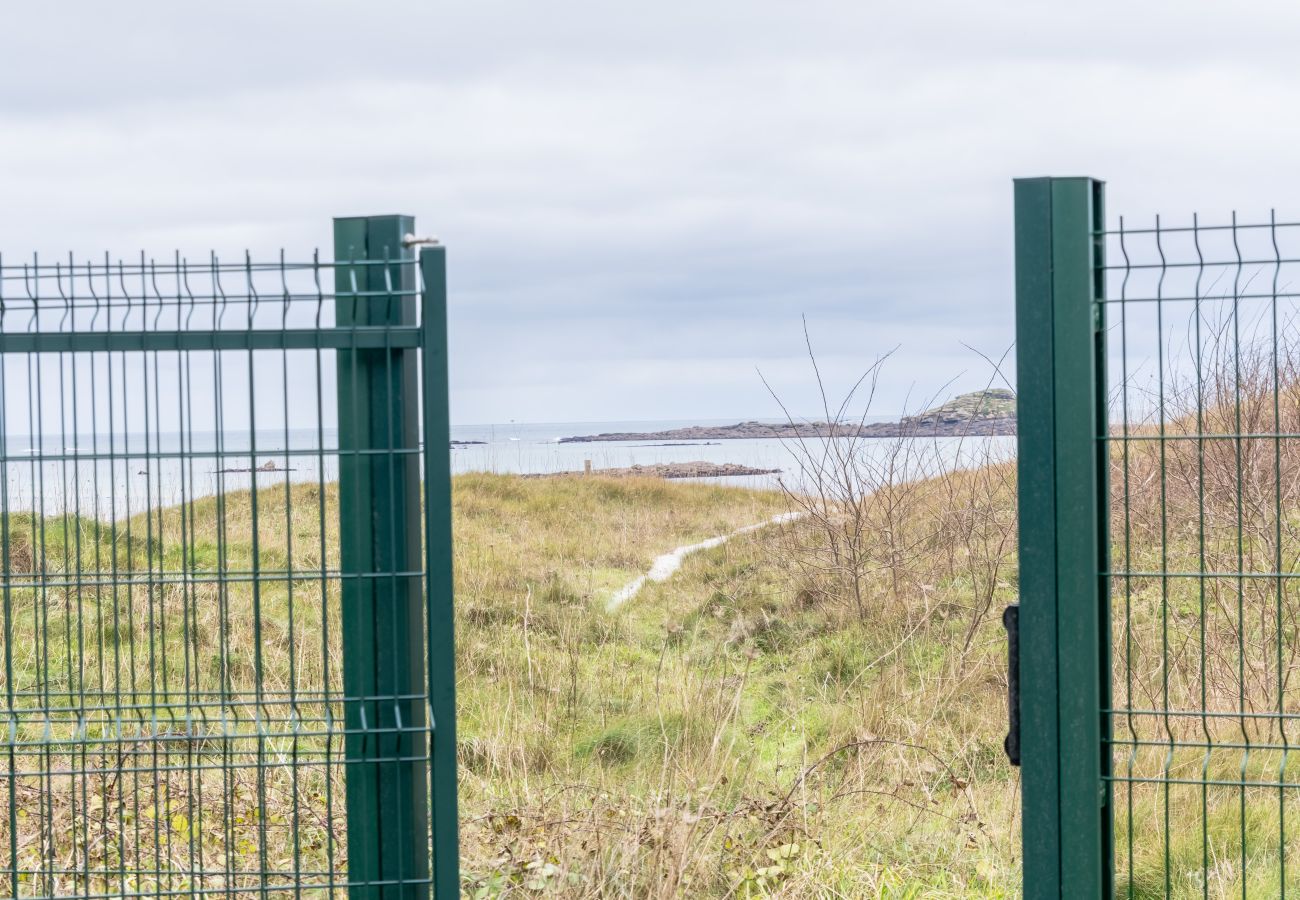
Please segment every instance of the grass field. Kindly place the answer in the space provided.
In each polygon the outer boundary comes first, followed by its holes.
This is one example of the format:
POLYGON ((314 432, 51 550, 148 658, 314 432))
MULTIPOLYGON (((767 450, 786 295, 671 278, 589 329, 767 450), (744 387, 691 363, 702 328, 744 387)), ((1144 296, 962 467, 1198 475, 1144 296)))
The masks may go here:
MULTIPOLYGON (((1002 896, 1014 881, 1015 780, 1000 754, 1003 706, 998 629, 986 622, 968 653, 949 652, 967 631, 967 615, 942 599, 943 586, 918 585, 918 605, 891 602, 897 579, 883 579, 870 621, 825 599, 780 556, 793 525, 766 528, 688 557, 681 571, 610 614, 607 599, 664 552, 770 518, 788 507, 778 494, 653 480, 541 479, 469 474, 455 480, 463 865, 470 896, 542 892, 565 896, 905 896, 921 887, 950 895, 1002 896)), ((19 891, 112 896, 144 889, 232 891, 253 896, 264 883, 285 890, 300 870, 308 897, 346 870, 341 741, 325 727, 329 704, 312 699, 340 687, 337 583, 312 578, 312 571, 337 566, 337 545, 317 523, 338 521, 335 492, 305 485, 260 491, 256 568, 247 492, 135 518, 131 533, 72 518, 10 517, 9 659, 0 691, 15 693, 17 753, 1 788, 21 812, 14 824, 0 816, 0 880, 14 867, 10 839, 16 834, 19 891), (245 574, 260 571, 258 630, 245 574)))
POLYGON ((782 497, 716 487, 643 481, 528 480, 476 475, 457 480, 464 870, 471 886, 482 896, 495 896, 513 885, 578 897, 749 896, 829 897, 1008 896, 1017 876, 1016 778, 999 746, 1005 724, 1004 651, 995 617, 985 619, 968 651, 961 653, 972 605, 959 584, 915 585, 915 603, 896 603, 892 581, 882 573, 865 622, 846 607, 821 605, 809 585, 780 560, 790 525, 774 526, 691 556, 674 579, 649 586, 615 616, 604 612, 605 598, 669 548, 767 518, 786 507, 782 497))
MULTIPOLYGON (((608 599, 666 551, 770 519, 790 506, 780 494, 658 480, 467 475, 454 479, 463 878, 468 897, 1003 897, 1019 895, 1018 772, 1005 762, 1005 646, 997 612, 1016 598, 1014 465, 993 463, 918 481, 890 483, 863 499, 848 552, 814 520, 772 525, 688 556, 681 570, 610 613, 608 599)), ((260 491, 256 555, 247 492, 134 518, 131 535, 85 520, 11 515, 3 693, 15 697, 8 727, 18 742, 0 785, 19 815, 0 819, 0 885, 17 864, 21 892, 114 896, 155 887, 257 896, 263 887, 322 898, 346 870, 341 738, 328 727, 341 669, 337 582, 312 576, 337 567, 337 539, 318 524, 338 522, 336 491, 305 485, 260 491), (255 613, 247 573, 263 577, 255 613)), ((1273 720, 1233 718, 1245 697, 1261 711, 1299 707, 1290 675, 1298 646, 1292 588, 1271 579, 1174 579, 1132 574, 1112 583, 1116 704, 1122 708, 1208 709, 1217 719, 1118 718, 1115 772, 1126 778, 1224 782, 1117 787, 1117 863, 1124 897, 1271 895, 1300 872, 1282 829, 1295 815, 1286 790, 1233 787, 1241 779, 1296 781, 1273 720)), ((1225 443, 1196 459, 1138 443, 1113 458, 1115 569, 1137 573, 1179 569, 1295 571, 1300 460, 1265 447, 1239 455, 1225 443)))

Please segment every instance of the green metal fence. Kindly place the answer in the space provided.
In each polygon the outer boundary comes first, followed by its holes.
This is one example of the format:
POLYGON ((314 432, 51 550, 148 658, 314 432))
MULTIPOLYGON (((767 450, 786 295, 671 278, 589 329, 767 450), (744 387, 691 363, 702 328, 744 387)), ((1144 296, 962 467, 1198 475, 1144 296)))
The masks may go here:
POLYGON ((0 896, 81 898, 187 895, 257 897, 443 898, 458 895, 444 251, 435 245, 414 250, 409 216, 336 219, 334 261, 272 259, 0 260, 0 622, 3 628, 0 733, 0 896))
POLYGON ((1291 751, 1300 712, 1295 675, 1300 664, 1300 299, 1294 284, 1300 261, 1300 222, 1195 217, 1104 220, 1101 185, 1089 179, 1031 179, 1016 184, 1017 312, 1019 359, 1021 548, 1020 667, 1026 896, 1277 897, 1300 893, 1300 846, 1292 836, 1300 777, 1291 751))

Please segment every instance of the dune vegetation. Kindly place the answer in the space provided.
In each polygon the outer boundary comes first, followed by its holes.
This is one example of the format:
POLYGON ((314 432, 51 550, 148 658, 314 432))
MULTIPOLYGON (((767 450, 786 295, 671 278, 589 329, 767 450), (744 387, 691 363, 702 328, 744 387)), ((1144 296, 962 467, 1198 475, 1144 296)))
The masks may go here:
MULTIPOLYGON (((689 557, 673 579, 649 585, 617 614, 606 613, 604 599, 664 550, 767 518, 788 507, 781 494, 649 481, 582 479, 535 481, 488 475, 457 480, 463 869, 470 895, 493 896, 534 890, 575 897, 748 896, 830 897, 1009 896, 1018 874, 1016 778, 1000 747, 1005 725, 1004 643, 992 608, 1012 599, 1014 575, 969 566, 967 550, 1008 527, 1006 519, 985 530, 960 514, 939 515, 952 492, 970 491, 980 474, 897 493, 895 513, 928 507, 944 534, 923 535, 918 519, 861 559, 861 607, 837 591, 845 572, 795 563, 790 548, 820 541, 811 520, 774 525, 689 557)), ((1013 510, 1006 466, 994 474, 1005 513, 1013 510)))
MULTIPOLYGON (((681 570, 611 614, 606 602, 663 552, 770 519, 790 507, 781 493, 657 480, 464 475, 454 480, 463 873, 468 896, 815 896, 1006 895, 1016 875, 1015 775, 1000 755, 1004 712, 1000 631, 987 609, 1011 597, 1011 583, 957 567, 946 580, 920 559, 932 555, 906 527, 860 559, 855 603, 840 594, 839 578, 804 551, 820 540, 811 521, 768 526, 687 557, 681 570)), ((337 565, 337 541, 317 523, 338 521, 334 486, 260 490, 256 555, 247 491, 152 513, 115 528, 73 517, 9 517, 8 668, 0 692, 14 691, 16 753, 0 787, 24 813, 14 824, 0 816, 0 879, 19 868, 19 891, 108 896, 152 889, 250 894, 298 885, 303 896, 327 896, 346 871, 343 745, 320 693, 339 690, 341 662, 337 585, 312 574, 337 565), (258 629, 247 577, 260 571, 258 629)), ((894 514, 941 499, 923 492, 895 497, 894 514)), ((955 516, 943 527, 970 538, 970 517, 955 516)))
MULTIPOLYGON (((1004 758, 1006 663, 1000 609, 1017 599, 1015 464, 990 452, 956 466, 930 442, 900 440, 883 452, 822 456, 820 491, 804 495, 638 478, 459 475, 454 481, 462 873, 467 897, 704 898, 1017 897, 1020 875, 1019 774, 1004 758), (800 518, 746 532, 686 557, 680 570, 611 611, 608 600, 666 552, 794 511, 800 518)), ((28 815, 0 822, 0 884, 11 864, 11 840, 36 887, 105 897, 150 887, 247 895, 291 887, 288 872, 308 872, 299 894, 323 898, 347 870, 340 740, 312 691, 339 690, 338 586, 311 573, 337 566, 337 540, 318 526, 338 519, 334 486, 260 490, 256 553, 247 492, 136 517, 131 534, 83 519, 10 516, 4 692, 17 698, 9 732, 27 742, 0 784, 28 815), (293 572, 261 590, 257 631, 246 580, 218 589, 212 574, 293 572), (261 721, 220 695, 257 693, 261 707, 284 715, 261 721), (89 575, 131 571, 137 583, 116 590, 89 575), (50 722, 39 710, 83 708, 50 722)), ((1300 570, 1300 445, 1290 438, 1195 439, 1197 435, 1300 433, 1300 391, 1275 393, 1265 372, 1195 398, 1201 414, 1118 428, 1110 442, 1117 892, 1129 897, 1269 895, 1296 884, 1300 861, 1287 843, 1296 761, 1288 716, 1300 711, 1293 674, 1300 649, 1292 575, 1300 570)))

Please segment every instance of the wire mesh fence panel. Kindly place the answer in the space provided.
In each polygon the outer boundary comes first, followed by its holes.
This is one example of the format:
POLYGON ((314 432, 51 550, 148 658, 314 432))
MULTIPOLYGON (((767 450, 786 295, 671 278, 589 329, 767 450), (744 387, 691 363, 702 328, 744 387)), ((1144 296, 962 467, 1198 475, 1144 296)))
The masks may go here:
MULTIPOLYGON (((446 486, 423 476, 422 438, 431 442, 429 471, 446 477, 445 394, 440 422, 421 415, 421 352, 445 340, 442 281, 423 291, 413 251, 401 244, 408 218, 339 220, 334 261, 184 260, 0 261, 0 624, 3 628, 0 741, 0 895, 17 897, 220 896, 427 898, 455 878, 454 789, 429 783, 441 736, 453 742, 446 661, 429 652, 431 636, 450 642, 435 589, 449 591, 448 574, 427 572, 425 559, 445 561, 445 548, 421 542, 450 540, 441 518, 446 486), (431 796, 451 808, 452 834, 436 834, 430 823, 431 796), (426 491, 440 507, 421 510, 426 491)), ((445 366, 424 378, 426 410, 431 386, 445 392, 445 366)), ((440 271, 442 250, 425 250, 428 271, 440 271)))
POLYGON ((1117 893, 1123 896, 1274 897, 1300 893, 1300 860, 1294 834, 1300 774, 1292 747, 1299 736, 1300 688, 1295 679, 1300 645, 1300 309, 1300 224, 1269 217, 1245 221, 1234 215, 1208 221, 1198 216, 1119 221, 1105 236, 1109 361, 1109 432, 1100 436, 1110 465, 1110 602, 1113 701, 1110 709, 1117 893))

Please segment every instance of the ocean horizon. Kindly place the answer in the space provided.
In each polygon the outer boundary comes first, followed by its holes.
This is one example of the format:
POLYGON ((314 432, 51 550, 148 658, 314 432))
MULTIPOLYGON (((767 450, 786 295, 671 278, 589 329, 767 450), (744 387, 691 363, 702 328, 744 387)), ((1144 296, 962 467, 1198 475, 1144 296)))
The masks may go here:
MULTIPOLYGON (((0 442, 0 463, 4 470, 3 507, 11 512, 41 509, 47 514, 71 513, 106 520, 128 517, 146 509, 180 504, 220 493, 308 482, 328 483, 338 478, 338 433, 336 428, 278 428, 243 430, 144 433, 9 435, 0 442)), ((760 419, 617 420, 580 422, 514 422, 451 426, 450 473, 547 474, 583 471, 589 462, 594 470, 686 462, 731 463, 778 473, 694 479, 756 489, 773 489, 794 484, 799 468, 797 442, 775 438, 743 438, 663 442, 655 440, 560 443, 560 438, 605 433, 662 431, 694 425, 722 425, 745 421, 779 423, 783 418, 760 419)), ((935 438, 938 455, 958 464, 966 454, 979 455, 991 446, 999 453, 1014 453, 1014 438, 935 438)), ((891 442, 863 442, 862 453, 884 452, 891 442)), ((886 417, 871 417, 867 421, 893 421, 886 417)))

